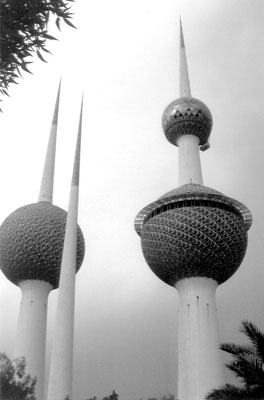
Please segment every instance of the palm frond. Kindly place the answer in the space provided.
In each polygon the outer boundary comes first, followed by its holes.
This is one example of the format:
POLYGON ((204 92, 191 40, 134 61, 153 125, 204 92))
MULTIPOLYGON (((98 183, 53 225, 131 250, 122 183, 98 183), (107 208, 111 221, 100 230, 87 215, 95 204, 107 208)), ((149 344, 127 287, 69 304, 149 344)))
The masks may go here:
POLYGON ((242 326, 240 331, 246 335, 250 340, 255 349, 255 350, 259 355, 261 357, 263 364, 264 362, 264 334, 257 328, 255 324, 249 321, 245 320, 242 321, 242 326))
POLYGON ((241 360, 244 361, 254 369, 255 373, 258 371, 263 374, 263 378, 264 380, 264 376, 263 363, 258 354, 244 354, 240 356, 241 360))
POLYGON ((222 386, 217 389, 212 390, 206 397, 206 400, 226 400, 241 399, 243 395, 244 397, 248 399, 251 397, 245 397, 249 395, 249 391, 244 388, 239 388, 235 386, 230 384, 227 384, 222 386))
POLYGON ((224 343, 220 345, 220 349, 226 352, 235 356, 244 355, 248 355, 255 354, 255 349, 253 346, 247 345, 238 345, 234 343, 224 343))
POLYGON ((251 363, 243 359, 238 359, 240 360, 235 360, 226 365, 231 371, 235 373, 238 378, 244 383, 246 387, 250 387, 257 386, 262 387, 263 391, 264 389, 264 375, 263 370, 251 363))
POLYGON ((233 360, 225 365, 242 381, 244 386, 241 388, 227 384, 212 391, 207 395, 206 400, 264 400, 264 334, 252 323, 248 321, 242 321, 241 332, 247 335, 250 341, 250 345, 238 345, 234 343, 223 343, 219 348, 233 356, 233 360))

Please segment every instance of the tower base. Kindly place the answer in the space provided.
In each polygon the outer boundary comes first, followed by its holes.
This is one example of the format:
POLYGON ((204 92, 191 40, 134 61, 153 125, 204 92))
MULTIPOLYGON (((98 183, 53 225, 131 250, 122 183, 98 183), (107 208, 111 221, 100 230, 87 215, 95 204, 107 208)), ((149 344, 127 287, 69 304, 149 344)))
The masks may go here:
POLYGON ((19 285, 22 291, 22 297, 19 315, 15 347, 13 357, 25 357, 26 367, 26 372, 31 375, 32 378, 36 377, 37 379, 35 391, 36 400, 43 400, 44 392, 45 351, 46 347, 46 334, 47 312, 47 306, 48 296, 52 286, 47 282, 35 280, 27 280, 21 282, 19 285))
POLYGON ((219 346, 219 339, 217 313, 216 307, 215 294, 217 283, 214 279, 194 277, 196 278, 188 278, 178 281, 175 286, 179 293, 180 302, 179 311, 178 365, 178 398, 181 400, 204 400, 206 395, 213 389, 224 384, 223 363, 219 346))

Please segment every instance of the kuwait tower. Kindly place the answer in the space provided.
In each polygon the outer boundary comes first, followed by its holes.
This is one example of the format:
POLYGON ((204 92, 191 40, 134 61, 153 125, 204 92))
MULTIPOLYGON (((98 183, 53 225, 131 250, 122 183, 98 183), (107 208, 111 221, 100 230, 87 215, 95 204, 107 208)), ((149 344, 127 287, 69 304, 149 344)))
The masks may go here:
MULTIPOLYGON (((36 392, 36 400, 43 400, 46 338, 47 303, 50 291, 57 288, 59 284, 67 214, 64 210, 52 204, 53 198, 53 187, 58 114, 60 92, 59 88, 51 129, 38 202, 21 207, 9 215, 2 224, 0 228, 0 262, 1 270, 10 281, 21 288, 22 294, 14 353, 14 357, 25 357, 27 372, 33 377, 37 377, 36 392)), ((77 234, 76 270, 78 271, 83 261, 85 248, 83 235, 78 225, 77 234)))
POLYGON ((239 267, 245 255, 247 244, 247 232, 252 222, 251 214, 247 207, 238 201, 228 197, 217 191, 203 185, 199 151, 209 149, 208 141, 212 126, 212 116, 207 106, 191 95, 182 27, 180 33, 180 97, 168 105, 163 114, 162 124, 165 135, 169 142, 179 148, 179 187, 167 193, 141 210, 136 217, 135 224, 136 231, 141 238, 141 243, 144 256, 150 268, 162 281, 176 288, 179 294, 178 349, 178 399, 183 400, 203 400, 209 391, 223 384, 223 367, 220 351, 215 293, 217 286, 229 279, 239 267))

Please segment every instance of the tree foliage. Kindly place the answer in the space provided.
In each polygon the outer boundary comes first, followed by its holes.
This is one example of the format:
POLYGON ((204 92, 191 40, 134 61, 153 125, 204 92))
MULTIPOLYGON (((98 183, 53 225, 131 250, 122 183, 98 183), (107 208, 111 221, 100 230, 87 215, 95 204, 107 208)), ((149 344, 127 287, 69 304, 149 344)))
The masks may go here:
POLYGON ((1 400, 36 400, 34 395, 36 382, 36 378, 32 379, 30 375, 26 374, 25 369, 26 364, 24 358, 17 358, 12 362, 4 353, 0 353, 0 386, 1 400))
POLYGON ((226 366, 233 372, 243 385, 242 387, 237 387, 233 385, 227 384, 209 393, 206 398, 208 400, 233 400, 237 399, 244 400, 248 399, 257 400, 264 399, 264 335, 252 322, 246 321, 242 321, 242 326, 240 331, 246 335, 250 342, 248 345, 237 345, 234 343, 223 343, 220 348, 224 351, 232 355, 233 359, 226 366))
MULTIPOLYGON (((174 395, 170 394, 168 395, 164 395, 159 398, 161 399, 158 399, 155 397, 148 398, 147 400, 177 400, 174 395)), ((112 391, 114 392, 110 395, 103 398, 102 400, 118 400, 119 396, 115 391, 115 390, 112 391)), ((86 399, 87 400, 99 400, 95 395, 94 397, 86 399)), ((140 400, 142 400, 141 398, 140 400)))
MULTIPOLYGON (((114 389, 111 395, 110 393, 110 395, 103 398, 102 400, 118 400, 119 396, 115 391, 114 389)), ((89 400, 100 400, 95 396, 92 398, 86 399, 89 400)))
POLYGON ((56 25, 59 30, 61 19, 67 24, 73 27, 75 26, 71 23, 72 14, 70 11, 70 4, 75 0, 1 0, 0 5, 0 25, 1 29, 0 40, 0 93, 3 95, 8 95, 8 88, 11 83, 17 83, 17 79, 21 74, 22 70, 30 73, 29 66, 30 62, 29 57, 36 53, 41 60, 46 61, 42 54, 50 52, 46 47, 47 40, 56 40, 54 37, 48 34, 47 26, 52 13, 56 18, 56 25))
MULTIPOLYGON (((171 394, 167 394, 169 395, 164 395, 160 397, 160 400, 176 400, 175 396, 171 394)), ((159 400, 155 397, 150 397, 152 398, 148 398, 147 400, 159 400)))

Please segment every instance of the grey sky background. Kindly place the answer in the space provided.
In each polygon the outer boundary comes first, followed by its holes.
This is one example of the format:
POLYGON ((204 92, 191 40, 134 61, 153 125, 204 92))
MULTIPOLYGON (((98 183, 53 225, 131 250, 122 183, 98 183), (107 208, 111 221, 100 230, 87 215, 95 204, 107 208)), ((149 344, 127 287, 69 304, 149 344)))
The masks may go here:
MULTIPOLYGON (((18 86, 14 86, 2 104, 4 112, 0 119, 1 139, 0 153, 1 189, 0 221, 4 220, 15 208, 37 201, 40 182, 58 83, 62 74, 62 92, 58 136, 54 204, 67 209, 81 95, 85 94, 84 109, 79 222, 86 238, 86 258, 77 277, 76 301, 74 399, 81 400, 94 395, 100 398, 108 394, 115 388, 121 400, 135 400, 165 393, 177 393, 177 318, 178 298, 177 291, 163 283, 150 271, 142 255, 140 241, 133 228, 134 217, 140 209, 166 192, 178 186, 178 150, 166 140, 161 128, 161 116, 168 103, 178 97, 179 53, 179 12, 182 16, 192 93, 207 104, 213 115, 214 125, 210 141, 212 147, 201 155, 204 183, 246 204, 253 214, 253 225, 249 233, 248 251, 240 268, 234 276, 217 290, 217 296, 221 341, 244 341, 238 331, 241 319, 249 319, 263 329, 264 281, 264 210, 263 206, 264 168, 263 107, 264 71, 264 2, 260 0, 189 0, 180 2, 176 0, 93 1, 77 0, 73 7, 76 30, 63 25, 61 34, 52 27, 51 31, 60 41, 47 44, 54 56, 47 56, 48 65, 38 60, 31 67, 33 75, 25 75, 18 86)), ((12 356, 21 291, 0 274, 0 350, 12 356)), ((48 325, 48 355, 50 350, 56 305, 56 291, 50 295, 48 325)))

